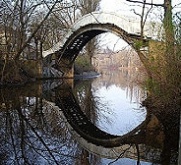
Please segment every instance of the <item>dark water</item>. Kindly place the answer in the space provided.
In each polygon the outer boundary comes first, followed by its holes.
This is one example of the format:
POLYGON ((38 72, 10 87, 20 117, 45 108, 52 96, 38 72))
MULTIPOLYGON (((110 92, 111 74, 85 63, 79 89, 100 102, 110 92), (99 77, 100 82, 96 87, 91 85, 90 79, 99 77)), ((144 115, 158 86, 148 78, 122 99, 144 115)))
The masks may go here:
POLYGON ((172 112, 153 109, 147 109, 140 104, 147 97, 146 92, 137 83, 141 81, 137 74, 133 75, 126 70, 124 71, 107 73, 95 79, 78 81, 74 82, 70 80, 43 81, 30 84, 21 88, 1 89, 0 106, 0 135, 0 164, 5 165, 13 164, 48 165, 46 164, 73 165, 103 165, 108 164, 121 165, 135 165, 140 164, 144 165, 159 164, 178 164, 179 128, 179 111, 172 112))

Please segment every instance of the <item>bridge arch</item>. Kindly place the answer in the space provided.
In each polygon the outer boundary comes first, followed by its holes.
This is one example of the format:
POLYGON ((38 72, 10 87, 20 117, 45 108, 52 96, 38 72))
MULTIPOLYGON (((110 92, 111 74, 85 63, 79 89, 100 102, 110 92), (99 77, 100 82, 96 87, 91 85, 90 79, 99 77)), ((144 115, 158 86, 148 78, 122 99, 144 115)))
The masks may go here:
POLYGON ((97 12, 93 12, 84 16, 76 22, 68 32, 61 42, 59 42, 50 49, 45 51, 43 51, 43 57, 45 57, 51 54, 55 53, 56 55, 56 63, 58 67, 58 70, 60 70, 64 73, 68 72, 71 68, 77 56, 84 46, 93 38, 98 35, 102 33, 109 32, 115 34, 119 37, 121 38, 135 49, 136 49, 135 44, 134 46, 135 39, 140 39, 140 36, 135 34, 140 31, 138 23, 132 22, 128 19, 124 17, 119 16, 114 13, 97 12))
POLYGON ((77 55, 88 42, 96 36, 100 34, 108 32, 116 34, 118 36, 128 43, 130 45, 134 44, 133 43, 133 40, 130 38, 128 33, 123 29, 113 24, 107 23, 105 24, 89 24, 85 26, 81 27, 75 32, 70 36, 64 44, 62 48, 61 53, 59 58, 69 59, 73 61, 70 62, 73 62, 77 55))

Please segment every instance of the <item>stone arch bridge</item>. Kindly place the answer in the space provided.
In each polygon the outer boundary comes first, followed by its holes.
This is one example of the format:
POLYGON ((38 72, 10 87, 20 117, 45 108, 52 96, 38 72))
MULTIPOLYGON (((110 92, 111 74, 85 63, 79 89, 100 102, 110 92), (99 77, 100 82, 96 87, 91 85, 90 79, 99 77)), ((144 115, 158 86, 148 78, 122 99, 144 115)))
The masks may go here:
MULTIPOLYGON (((129 19, 125 17, 119 16, 114 13, 97 12, 93 12, 88 14, 84 16, 76 22, 75 23, 63 39, 63 40, 54 45, 53 47, 48 50, 44 51, 43 52, 42 54, 44 58, 48 57, 48 56, 53 54, 56 56, 54 62, 50 64, 52 66, 61 72, 63 77, 73 77, 73 72, 72 67, 75 60, 77 56, 84 46, 93 38, 98 35, 106 32, 110 32, 115 34, 121 38, 134 48, 136 50, 137 48, 135 42, 141 40, 141 36, 137 34, 140 32, 140 28, 139 21, 129 20, 129 19)), ((150 34, 154 35, 150 31, 146 31, 144 35, 150 36, 146 38, 151 38, 150 34)), ((149 39, 142 39, 145 47, 149 39)), ((143 54, 139 54, 141 60, 143 63, 143 54)))
POLYGON ((50 64, 62 73, 62 77, 73 77, 73 71, 72 67, 75 60, 77 56, 84 46, 93 38, 98 35, 102 33, 109 32, 116 34, 117 36, 121 38, 135 49, 139 54, 141 60, 144 64, 144 56, 142 52, 138 50, 138 46, 137 41, 143 41, 142 44, 143 46, 140 48, 146 47, 149 39, 154 37, 154 33, 149 26, 145 26, 147 27, 144 33, 147 37, 142 40, 139 34, 140 30, 140 24, 138 20, 130 19, 124 16, 116 15, 115 13, 97 12, 93 12, 84 16, 77 21, 75 23, 69 30, 67 34, 63 37, 62 41, 61 41, 56 44, 51 48, 47 50, 43 51, 42 55, 46 58, 50 55, 55 54, 55 62, 50 64))

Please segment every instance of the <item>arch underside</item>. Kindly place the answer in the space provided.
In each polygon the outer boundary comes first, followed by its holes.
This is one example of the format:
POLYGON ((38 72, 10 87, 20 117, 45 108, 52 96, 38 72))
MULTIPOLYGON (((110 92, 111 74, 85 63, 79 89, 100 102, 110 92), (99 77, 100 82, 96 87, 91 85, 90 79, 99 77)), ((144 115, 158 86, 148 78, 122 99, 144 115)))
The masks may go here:
POLYGON ((133 43, 133 38, 130 37, 132 36, 119 27, 118 27, 113 24, 89 24, 89 25, 82 27, 73 33, 67 40, 60 51, 56 54, 58 54, 58 60, 57 64, 60 65, 62 64, 67 66, 67 68, 71 68, 77 56, 84 46, 92 39, 96 36, 103 33, 108 32, 116 34, 118 36, 128 43, 130 45, 134 44, 133 43))

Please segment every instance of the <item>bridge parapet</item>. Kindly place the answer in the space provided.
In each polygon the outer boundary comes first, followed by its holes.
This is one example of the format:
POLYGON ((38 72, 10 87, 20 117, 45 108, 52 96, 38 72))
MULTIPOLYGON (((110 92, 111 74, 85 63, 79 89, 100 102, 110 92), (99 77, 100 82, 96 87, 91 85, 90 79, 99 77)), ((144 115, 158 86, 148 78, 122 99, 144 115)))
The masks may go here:
POLYGON ((81 25, 82 26, 87 26, 85 25, 93 23, 96 24, 108 24, 106 23, 114 24, 123 29, 127 32, 130 33, 138 33, 140 32, 140 28, 138 24, 138 22, 132 20, 131 22, 128 18, 127 18, 123 16, 117 15, 116 13, 100 12, 93 12, 84 16, 77 21, 76 22, 74 25, 72 29, 73 31, 79 29, 81 25))

